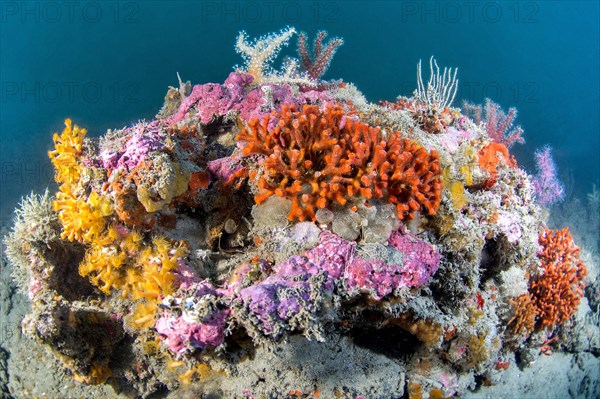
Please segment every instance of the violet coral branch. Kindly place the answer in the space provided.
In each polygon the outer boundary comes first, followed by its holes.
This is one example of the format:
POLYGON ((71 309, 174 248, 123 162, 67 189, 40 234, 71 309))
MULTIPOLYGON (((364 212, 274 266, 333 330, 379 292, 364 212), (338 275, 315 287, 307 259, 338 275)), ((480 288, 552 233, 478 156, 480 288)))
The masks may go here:
POLYGON ((302 62, 302 66, 310 78, 316 80, 322 77, 328 68, 339 46, 343 45, 343 40, 340 38, 334 38, 329 41, 323 49, 323 40, 328 34, 324 31, 320 31, 314 41, 313 56, 310 55, 306 42, 307 38, 305 34, 301 33, 298 40, 298 52, 302 62))
POLYGON ((506 114, 501 110, 500 106, 489 99, 486 99, 485 108, 485 114, 484 127, 490 137, 496 142, 504 145, 509 149, 515 142, 524 143, 523 130, 520 126, 511 129, 517 116, 517 108, 511 107, 506 114))
POLYGON ((535 157, 537 172, 533 180, 534 190, 538 201, 540 205, 545 206, 556 204, 563 200, 564 196, 564 188, 557 176, 557 169, 555 163, 552 158, 550 146, 546 146, 535 152, 535 157))

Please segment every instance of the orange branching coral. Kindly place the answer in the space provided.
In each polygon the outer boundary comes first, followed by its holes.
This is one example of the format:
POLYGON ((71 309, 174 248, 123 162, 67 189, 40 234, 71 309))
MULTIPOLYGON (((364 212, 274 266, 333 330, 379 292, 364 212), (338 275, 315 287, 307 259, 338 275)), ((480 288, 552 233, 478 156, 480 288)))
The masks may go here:
POLYGON ((478 154, 479 162, 480 167, 489 173, 490 177, 484 183, 484 188, 491 188, 495 183, 498 176, 497 166, 502 161, 510 167, 517 167, 516 162, 513 157, 510 156, 507 148, 502 144, 494 142, 491 142, 480 150, 478 154))
POLYGON ((532 282, 530 290, 537 309, 540 327, 554 327, 555 324, 564 322, 575 312, 584 293, 585 285, 582 281, 587 274, 586 266, 579 258, 580 248, 575 245, 568 228, 554 231, 547 229, 539 235, 539 242, 543 250, 537 255, 542 262, 543 274, 532 282))
POLYGON ((510 330, 513 334, 528 336, 534 331, 536 315, 536 307, 529 292, 527 292, 510 301, 511 304, 516 308, 513 316, 508 323, 510 330))
POLYGON ((430 215, 435 213, 439 207, 442 185, 438 154, 433 149, 430 154, 420 145, 410 140, 401 138, 399 131, 386 137, 377 129, 347 117, 339 105, 330 105, 322 112, 317 106, 305 105, 300 112, 293 106, 284 105, 281 112, 273 115, 279 121, 273 129, 268 128, 270 116, 266 116, 262 123, 256 119, 249 122, 248 128, 241 131, 237 139, 245 143, 241 152, 246 156, 256 154, 265 157, 262 167, 249 173, 252 180, 257 179, 259 193, 254 198, 258 205, 273 195, 289 198, 292 202, 292 209, 288 216, 290 220, 314 220, 317 208, 329 208, 334 202, 343 205, 352 197, 383 198, 396 205, 398 217, 402 219, 413 217, 414 213, 423 209, 430 215))

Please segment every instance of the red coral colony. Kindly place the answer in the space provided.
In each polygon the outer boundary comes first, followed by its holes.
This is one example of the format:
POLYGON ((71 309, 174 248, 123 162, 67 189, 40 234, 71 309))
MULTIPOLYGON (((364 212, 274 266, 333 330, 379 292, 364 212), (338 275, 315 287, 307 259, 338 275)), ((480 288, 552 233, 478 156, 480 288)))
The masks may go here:
POLYGON ((397 216, 401 220, 414 217, 414 213, 423 209, 432 216, 439 207, 442 187, 439 157, 434 149, 429 154, 423 147, 408 139, 402 139, 399 131, 383 137, 379 128, 373 128, 344 114, 341 105, 328 105, 323 112, 316 106, 305 105, 301 111, 296 111, 296 107, 283 105, 281 112, 272 115, 278 121, 274 129, 268 129, 270 115, 266 116, 262 123, 256 119, 250 121, 247 129, 243 129, 236 138, 243 142, 242 152, 244 156, 257 154, 265 157, 259 166, 251 172, 251 180, 257 180, 259 191, 255 198, 256 203, 260 204, 273 194, 293 200, 289 220, 315 220, 315 211, 320 208, 329 208, 333 202, 343 205, 351 198, 359 195, 367 199, 382 198, 396 205, 397 216))

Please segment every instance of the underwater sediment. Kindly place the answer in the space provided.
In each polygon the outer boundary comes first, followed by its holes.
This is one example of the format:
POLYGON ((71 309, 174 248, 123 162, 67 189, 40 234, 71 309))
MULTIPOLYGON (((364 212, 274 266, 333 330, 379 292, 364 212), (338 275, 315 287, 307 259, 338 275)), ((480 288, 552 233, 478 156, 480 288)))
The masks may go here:
POLYGON ((539 152, 539 173, 533 177, 520 167, 508 150, 522 139, 523 130, 512 125, 517 111, 502 112, 496 104, 452 106, 458 84, 456 69, 441 69, 431 58, 429 81, 423 82, 421 62, 417 69, 417 88, 411 98, 401 97, 395 102, 370 103, 351 82, 321 80, 342 40, 318 34, 311 52, 304 34, 298 35, 299 60, 288 59, 279 71, 272 67, 273 60, 296 32, 290 29, 249 42, 242 31, 235 46, 246 62, 223 82, 171 87, 156 119, 109 131, 98 139, 86 137, 87 131, 67 118, 63 132, 53 134, 54 149, 49 152, 59 190, 25 198, 17 210, 14 226, 4 243, 17 286, 27 296, 32 308, 21 322, 22 333, 46 347, 75 381, 82 384, 107 384, 129 397, 165 397, 173 392, 201 397, 448 398, 483 385, 492 385, 509 367, 523 368, 558 349, 577 351, 587 335, 587 351, 599 356, 598 321, 574 322, 580 303, 598 303, 597 270, 586 265, 568 229, 549 229, 544 208, 562 196, 548 149, 539 152))

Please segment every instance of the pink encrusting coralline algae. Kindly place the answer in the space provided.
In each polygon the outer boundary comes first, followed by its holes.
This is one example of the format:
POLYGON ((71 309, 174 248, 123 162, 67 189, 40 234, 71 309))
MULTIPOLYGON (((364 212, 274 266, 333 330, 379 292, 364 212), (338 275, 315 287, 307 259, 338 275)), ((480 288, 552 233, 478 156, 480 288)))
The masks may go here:
POLYGON ((159 134, 159 128, 154 124, 145 125, 140 123, 135 128, 131 129, 132 134, 127 140, 124 148, 120 151, 104 150, 100 155, 103 167, 112 169, 119 168, 124 168, 131 169, 137 165, 147 157, 150 152, 159 151, 165 147, 165 138, 159 134))
POLYGON ((258 329, 264 334, 276 338, 286 330, 293 330, 295 326, 299 326, 304 319, 309 319, 320 307, 320 301, 324 278, 319 278, 320 270, 305 258, 297 255, 274 267, 274 273, 259 283, 243 289, 237 294, 237 299, 248 313, 251 320, 258 325, 258 329))
POLYGON ((404 262, 402 272, 407 280, 403 281, 410 287, 416 287, 421 286, 427 283, 433 274, 437 271, 441 257, 434 247, 424 241, 409 233, 405 234, 395 230, 391 235, 387 243, 395 248, 404 255, 404 262))
MULTIPOLYGON (((197 109, 196 118, 206 125, 218 117, 224 116, 233 111, 237 111, 243 120, 250 120, 256 118, 262 120, 265 115, 269 114, 274 110, 279 110, 282 104, 299 106, 332 100, 326 92, 317 90, 311 90, 296 92, 291 85, 286 83, 278 84, 266 84, 252 86, 253 80, 252 75, 236 72, 232 72, 223 84, 208 83, 194 86, 190 95, 183 100, 177 112, 166 121, 170 124, 181 122, 195 105, 197 109)), ((270 127, 275 126, 276 120, 270 121, 270 127)))
POLYGON ((199 281, 181 288, 176 295, 166 297, 159 306, 164 310, 156 323, 155 328, 171 351, 178 355, 197 349, 212 349, 222 344, 224 340, 226 326, 229 310, 223 310, 218 307, 220 297, 212 284, 206 281, 199 281))
POLYGON ((183 317, 161 317, 157 322, 155 327, 157 332, 165 337, 165 342, 169 349, 176 354, 183 354, 186 350, 195 348, 206 349, 211 349, 220 345, 224 341, 225 321, 225 314, 222 312, 212 318, 208 319, 201 323, 194 323, 186 321, 183 317))
POLYGON ((177 112, 168 119, 168 123, 174 123, 182 121, 192 107, 200 102, 202 104, 196 116, 203 123, 209 123, 215 115, 220 116, 224 115, 234 108, 234 105, 239 103, 243 97, 245 87, 249 85, 253 79, 251 75, 232 72, 223 84, 210 83, 194 86, 190 95, 184 99, 177 112))
POLYGON ((241 162, 241 156, 231 156, 227 157, 219 158, 215 160, 207 162, 207 169, 213 179, 224 182, 228 182, 233 175, 237 172, 244 168, 241 162))
POLYGON ((307 258, 325 272, 333 279, 341 279, 345 287, 350 291, 366 291, 376 299, 380 299, 399 288, 406 287, 418 287, 424 285, 437 270, 440 260, 440 256, 432 246, 408 233, 393 232, 387 243, 403 255, 403 264, 398 265, 388 264, 380 260, 369 260, 361 258, 356 251, 356 243, 345 240, 329 231, 323 231, 320 236, 320 242, 317 247, 307 252, 307 258))
MULTIPOLYGON (((254 320, 254 326, 264 334, 276 337, 286 330, 294 330, 293 326, 300 325, 300 319, 311 319, 322 306, 327 293, 350 298, 365 292, 378 301, 402 287, 419 287, 427 283, 439 266, 440 256, 433 246, 408 233, 394 232, 389 240, 389 245, 400 252, 403 260, 402 264, 387 264, 381 260, 364 259, 357 252, 355 242, 345 240, 330 231, 321 231, 319 244, 314 248, 306 252, 304 256, 295 256, 273 267, 271 275, 262 281, 240 290, 230 286, 228 292, 235 297, 234 301, 244 309, 244 313, 254 320)), ((249 273, 253 268, 248 265, 237 270, 249 273)), ((240 278, 235 278, 235 287, 239 287, 240 278)))

